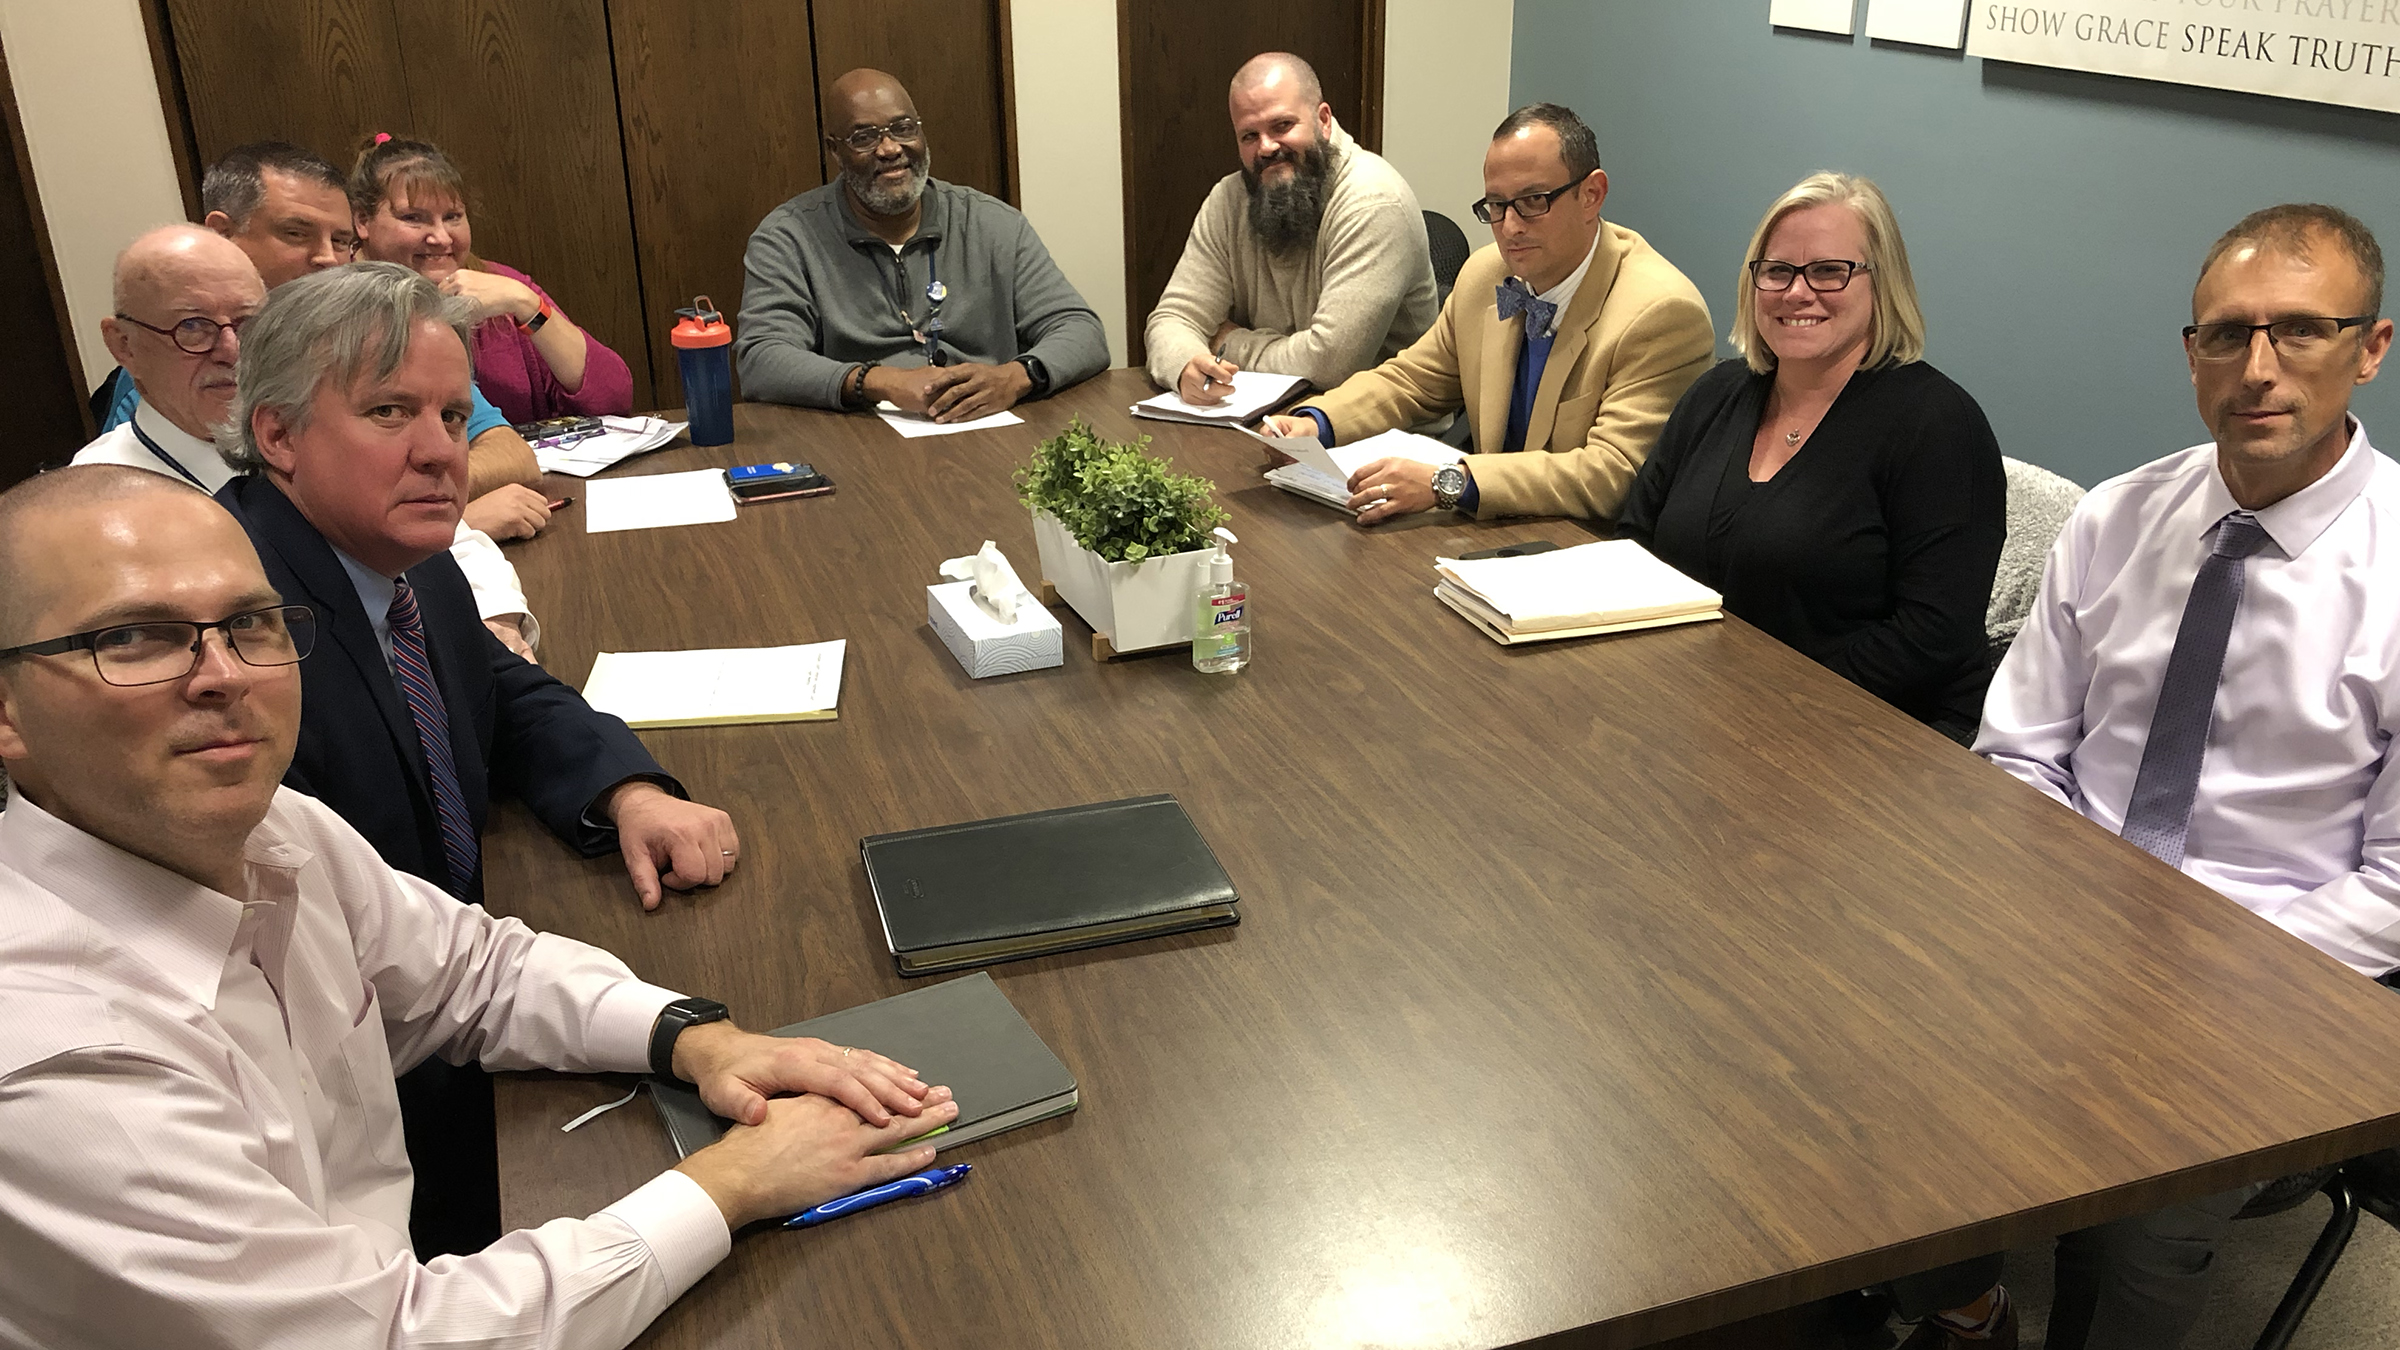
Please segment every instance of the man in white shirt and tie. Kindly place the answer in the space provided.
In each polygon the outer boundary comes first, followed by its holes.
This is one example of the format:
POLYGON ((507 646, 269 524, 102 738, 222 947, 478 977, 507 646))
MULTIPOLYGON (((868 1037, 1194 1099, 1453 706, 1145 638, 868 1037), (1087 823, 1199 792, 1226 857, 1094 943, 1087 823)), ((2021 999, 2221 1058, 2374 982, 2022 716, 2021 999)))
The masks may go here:
MULTIPOLYGON (((2376 451, 2348 408, 2352 389, 2374 379, 2395 332, 2380 310, 2384 263, 2373 235, 2349 214, 2327 206, 2286 204, 2251 214, 2215 243, 2203 264, 2184 341, 2201 416, 2215 438, 2101 484, 2083 499, 2051 553, 2035 609, 1992 683, 1976 750, 1999 767, 2373 979, 2400 968, 2400 775, 2388 750, 2400 713, 2400 467, 2376 451)), ((2215 1244, 2253 1187, 2061 1238, 2050 1347, 2174 1347, 2198 1315, 2215 1244)))
POLYGON ((955 1119, 949 1094, 872 1052, 740 1032, 721 1008, 640 981, 608 953, 487 914, 389 866, 329 808, 279 785, 295 745, 313 618, 274 592, 243 530, 217 502, 165 475, 94 465, 43 475, 0 496, 0 761, 11 780, 0 819, 0 1339, 0 1346, 621 1346, 724 1256, 735 1229, 930 1165, 930 1147, 878 1153, 955 1119), (435 1053, 499 1068, 673 1072, 737 1125, 723 1139, 594 1215, 511 1233, 481 1252, 420 1263, 408 1242, 411 1188, 393 1073, 435 1053))

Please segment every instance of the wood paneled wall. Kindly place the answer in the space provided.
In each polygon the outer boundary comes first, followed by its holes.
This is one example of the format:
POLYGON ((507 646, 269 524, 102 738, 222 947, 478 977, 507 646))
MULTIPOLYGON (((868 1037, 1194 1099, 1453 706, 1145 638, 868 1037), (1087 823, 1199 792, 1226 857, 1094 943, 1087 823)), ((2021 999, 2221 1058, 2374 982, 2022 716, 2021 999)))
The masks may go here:
POLYGON ((0 439, 0 490, 70 458, 95 432, 84 400, 82 374, 26 151, 26 142, 4 56, 0 58, 0 116, 5 119, 6 145, 0 145, 0 311, 10 318, 0 329, 0 369, 8 372, 9 428, 0 439))
POLYGON ((1143 363, 1141 332, 1183 251, 1191 222, 1213 184, 1240 167, 1227 109, 1227 87, 1239 66, 1259 52, 1283 50, 1298 54, 1316 69, 1327 101, 1345 129, 1370 149, 1380 148, 1382 0, 1223 0, 1202 12, 1170 0, 1119 0, 1129 343, 1132 364, 1143 363))
POLYGON ((758 221, 777 204, 826 181, 819 129, 819 86, 856 65, 888 69, 908 85, 932 131, 937 176, 1010 198, 1002 43, 1006 0, 916 0, 904 7, 858 0, 307 0, 147 0, 162 8, 180 76, 182 101, 166 99, 171 130, 188 115, 189 142, 199 165, 246 141, 279 137, 315 148, 345 168, 374 131, 422 135, 449 150, 469 178, 477 253, 525 269, 632 368, 638 405, 675 407, 682 397, 667 333, 673 310, 705 292, 730 316, 740 307, 743 250, 758 221))

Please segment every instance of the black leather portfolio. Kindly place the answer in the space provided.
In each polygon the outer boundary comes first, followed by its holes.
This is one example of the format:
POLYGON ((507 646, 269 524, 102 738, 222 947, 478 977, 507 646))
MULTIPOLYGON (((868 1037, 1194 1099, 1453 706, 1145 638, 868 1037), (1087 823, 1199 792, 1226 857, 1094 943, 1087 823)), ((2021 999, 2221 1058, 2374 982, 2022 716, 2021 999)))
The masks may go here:
MULTIPOLYGON (((926 1083, 951 1087, 960 1110, 953 1125, 930 1139, 939 1150, 959 1146, 1018 1126, 1073 1111, 1080 1102, 1076 1079, 1025 1022, 987 974, 980 972, 774 1030, 774 1036, 815 1037, 834 1044, 871 1049, 916 1070, 926 1083)), ((728 1123, 710 1112, 691 1087, 653 1082, 654 1101, 681 1158, 717 1140, 728 1123)))
POLYGON ((919 975, 1239 922, 1233 884, 1174 796, 1162 794, 865 838, 860 848, 890 949, 903 975, 919 975))

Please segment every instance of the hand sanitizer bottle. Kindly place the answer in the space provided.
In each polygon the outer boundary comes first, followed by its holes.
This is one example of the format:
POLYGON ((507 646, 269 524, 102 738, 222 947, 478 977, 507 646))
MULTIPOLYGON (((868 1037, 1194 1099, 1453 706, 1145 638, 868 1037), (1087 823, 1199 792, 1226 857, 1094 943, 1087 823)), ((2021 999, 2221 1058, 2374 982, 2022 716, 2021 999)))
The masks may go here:
POLYGON ((1246 610, 1246 585, 1234 579, 1232 561, 1224 545, 1239 542, 1231 532, 1219 526, 1212 532, 1219 538, 1215 554, 1206 562, 1206 579, 1195 600, 1193 662, 1196 669, 1206 673, 1232 673, 1241 670, 1251 659, 1251 632, 1246 610))

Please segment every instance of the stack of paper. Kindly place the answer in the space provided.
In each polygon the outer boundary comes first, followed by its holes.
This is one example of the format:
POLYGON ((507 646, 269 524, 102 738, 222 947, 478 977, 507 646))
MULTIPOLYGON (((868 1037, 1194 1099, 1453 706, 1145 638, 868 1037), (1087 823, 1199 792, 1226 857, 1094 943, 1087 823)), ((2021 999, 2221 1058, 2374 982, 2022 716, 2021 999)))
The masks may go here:
POLYGON ((1658 560, 1634 541, 1614 539, 1520 557, 1471 560, 1437 559, 1436 597, 1502 644, 1582 636, 1721 618, 1722 596, 1658 560))
POLYGON ((1022 423, 1023 419, 1015 413, 1005 410, 974 419, 949 423, 936 422, 927 414, 906 412, 886 400, 875 405, 878 416, 902 436, 911 439, 993 429, 1022 423))
POLYGON ((1237 371, 1232 378, 1230 391, 1223 403, 1208 405, 1189 403, 1173 390, 1130 405, 1129 412, 1138 417, 1203 424, 1229 423, 1245 424, 1286 401, 1307 384, 1305 377, 1252 371, 1237 371))
POLYGON ((601 417, 602 432, 567 445, 534 447, 541 470, 587 478, 630 457, 663 447, 684 431, 689 423, 668 421, 654 417, 601 417))
POLYGON ((588 703, 638 729, 831 719, 835 717, 846 641, 836 641, 780 647, 598 654, 583 692, 588 703))
POLYGON ((585 528, 588 533, 724 522, 736 519, 736 505, 722 470, 709 469, 625 478, 594 480, 586 489, 585 528))
POLYGON ((1347 484, 1352 474, 1369 463, 1386 458, 1402 458, 1435 465, 1454 463, 1464 458, 1463 451, 1433 438, 1401 430, 1391 430, 1346 446, 1328 448, 1313 440, 1277 440, 1276 447, 1294 456, 1297 462, 1267 470, 1265 480, 1279 488, 1347 511, 1351 494, 1347 484))

